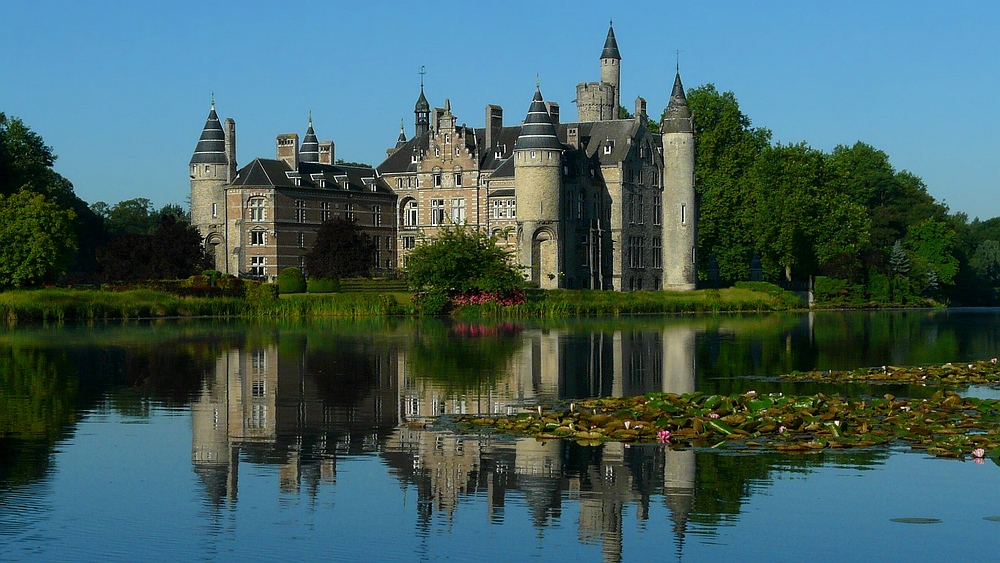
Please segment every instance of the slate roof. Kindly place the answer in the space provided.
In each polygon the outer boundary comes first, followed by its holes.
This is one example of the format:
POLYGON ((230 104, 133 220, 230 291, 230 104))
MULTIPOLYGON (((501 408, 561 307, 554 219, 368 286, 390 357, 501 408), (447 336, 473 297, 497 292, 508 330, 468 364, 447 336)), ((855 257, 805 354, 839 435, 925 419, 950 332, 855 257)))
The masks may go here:
POLYGON ((302 143, 299 155, 300 161, 304 162, 315 163, 319 163, 319 145, 318 140, 313 128, 311 120, 310 120, 308 128, 302 143))
POLYGON ((609 29, 605 44, 601 55, 601 59, 614 59, 621 60, 620 54, 614 33, 613 27, 609 26, 609 29))
POLYGON ((556 134, 539 88, 537 88, 514 147, 515 150, 534 149, 547 149, 562 150, 563 148, 556 134))
POLYGON ((665 112, 665 116, 661 130, 668 133, 684 132, 689 133, 694 131, 693 116, 688 105, 679 73, 677 72, 670 98, 665 112))
POLYGON ((397 149, 384 161, 377 168, 378 174, 386 174, 412 172, 416 172, 417 168, 417 164, 412 162, 412 156, 415 151, 426 151, 429 145, 430 132, 427 132, 422 135, 414 137, 407 141, 401 146, 397 142, 397 149))
POLYGON ((367 167, 360 167, 301 162, 296 171, 283 160, 257 158, 239 170, 231 185, 242 187, 301 188, 325 190, 343 190, 359 192, 371 192, 373 183, 376 187, 375 191, 381 193, 393 192, 384 181, 376 177, 374 169, 367 167), (296 185, 294 179, 296 173, 299 177, 301 185, 296 185))
POLYGON ((415 105, 415 112, 430 112, 430 105, 426 97, 423 90, 423 86, 421 85, 420 95, 415 105))
POLYGON ((225 135, 213 103, 209 115, 189 164, 229 164, 225 151, 225 135))

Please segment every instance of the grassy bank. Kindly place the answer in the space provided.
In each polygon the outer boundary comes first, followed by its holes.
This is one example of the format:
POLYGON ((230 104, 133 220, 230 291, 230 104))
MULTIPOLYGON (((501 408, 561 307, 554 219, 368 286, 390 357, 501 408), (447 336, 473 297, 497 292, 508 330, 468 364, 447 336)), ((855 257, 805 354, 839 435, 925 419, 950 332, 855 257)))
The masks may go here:
MULTIPOLYGON (((96 290, 41 289, 0 292, 0 321, 11 323, 35 321, 96 320, 171 317, 230 317, 253 318, 338 317, 358 318, 397 315, 417 315, 409 293, 345 293, 281 295, 278 299, 259 293, 247 298, 178 296, 166 292, 146 289, 113 292, 96 290)), ((604 291, 574 290, 533 291, 522 305, 503 307, 492 303, 457 308, 452 314, 464 318, 526 318, 591 317, 692 312, 751 312, 788 310, 801 307, 801 302, 792 294, 780 291, 756 291, 746 287, 678 293, 647 291, 624 293, 604 291)))
POLYGON ((802 302, 792 293, 779 290, 763 291, 742 287, 711 289, 683 292, 645 291, 623 292, 581 290, 555 290, 540 292, 529 292, 525 303, 516 306, 504 307, 492 303, 465 306, 456 311, 455 315, 464 318, 487 317, 503 317, 510 318, 591 316, 598 317, 644 314, 666 314, 692 312, 756 312, 789 310, 803 307, 802 302))

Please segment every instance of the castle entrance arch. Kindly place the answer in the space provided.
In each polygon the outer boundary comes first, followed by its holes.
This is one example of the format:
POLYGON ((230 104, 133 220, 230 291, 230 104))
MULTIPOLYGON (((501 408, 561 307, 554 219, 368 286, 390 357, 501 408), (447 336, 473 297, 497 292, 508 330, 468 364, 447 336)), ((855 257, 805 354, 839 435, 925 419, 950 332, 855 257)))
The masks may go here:
POLYGON ((546 228, 537 230, 532 239, 532 279, 537 281, 540 287, 544 289, 554 289, 559 287, 559 281, 557 242, 554 233, 546 228))

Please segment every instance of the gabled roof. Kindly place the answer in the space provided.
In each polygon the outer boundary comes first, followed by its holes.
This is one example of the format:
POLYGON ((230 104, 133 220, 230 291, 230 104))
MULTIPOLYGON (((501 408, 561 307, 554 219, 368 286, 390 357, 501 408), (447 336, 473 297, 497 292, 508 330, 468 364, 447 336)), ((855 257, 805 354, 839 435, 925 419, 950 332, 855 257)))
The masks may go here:
POLYGON ((506 126, 501 128, 498 137, 492 140, 493 147, 486 147, 486 128, 479 128, 475 130, 476 140, 476 144, 480 147, 479 164, 480 170, 491 170, 497 168, 513 154, 514 147, 521 130, 521 126, 506 126), (499 152, 500 156, 496 156, 499 152))
POLYGON ((514 169, 513 158, 509 157, 507 159, 503 160, 501 164, 494 170, 490 176, 492 178, 514 177, 514 169))
POLYGON ((189 164, 229 164, 225 151, 225 135, 213 103, 205 125, 189 164))
POLYGON ((429 145, 429 141, 430 133, 428 132, 404 142, 401 146, 397 144, 396 150, 383 161, 377 168, 379 174, 387 174, 413 172, 417 171, 417 164, 411 161, 414 151, 426 151, 429 145))
POLYGON ((367 167, 345 166, 303 162, 295 170, 283 160, 264 159, 258 158, 240 169, 231 185, 239 187, 258 187, 330 190, 362 191, 371 192, 373 184, 377 193, 391 193, 392 191, 387 184, 376 176, 374 169, 367 167), (296 175, 299 179, 299 186, 295 182, 296 175))

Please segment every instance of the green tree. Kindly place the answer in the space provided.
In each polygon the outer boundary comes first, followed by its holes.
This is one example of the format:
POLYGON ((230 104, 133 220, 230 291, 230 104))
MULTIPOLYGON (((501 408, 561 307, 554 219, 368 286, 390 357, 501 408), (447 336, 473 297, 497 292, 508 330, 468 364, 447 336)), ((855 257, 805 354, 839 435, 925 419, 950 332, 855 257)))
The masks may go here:
POLYGON ((374 247, 370 236, 364 232, 353 220, 338 217, 324 223, 319 229, 313 249, 306 255, 306 267, 311 278, 336 278, 369 276, 374 260, 374 247))
POLYGON ((18 288, 36 285, 54 279, 65 272, 72 260, 76 249, 76 236, 72 228, 75 214, 72 210, 63 208, 50 198, 43 194, 21 191, 9 196, 0 195, 0 244, 0 287, 11 287, 18 288))
POLYGON ((424 289, 453 294, 461 294, 477 291, 503 293, 520 288, 524 278, 514 265, 509 252, 497 245, 497 236, 491 236, 483 229, 459 225, 443 227, 437 236, 417 246, 408 256, 406 271, 409 283, 417 289, 424 289))
POLYGON ((72 184, 52 168, 57 157, 38 134, 34 132, 18 118, 9 117, 0 111, 0 195, 11 196, 23 191, 44 195, 47 199, 63 209, 73 211, 72 229, 75 235, 78 251, 67 266, 80 271, 89 271, 96 267, 93 256, 94 250, 102 241, 102 226, 100 220, 74 192, 72 184))
POLYGON ((892 272, 900 276, 906 276, 910 270, 910 262, 908 257, 903 249, 902 242, 898 239, 894 244, 891 251, 889 261, 889 266, 892 272))
POLYGON ((750 118, 741 111, 735 95, 731 92, 719 93, 712 83, 688 90, 687 99, 695 117, 696 164, 695 168, 696 188, 700 197, 698 254, 705 263, 713 253, 716 257, 722 279, 736 280, 749 278, 749 262, 754 250, 752 227, 757 210, 756 193, 745 177, 761 152, 770 145, 771 131, 752 126, 750 118))
POLYGON ((947 223, 933 219, 927 219, 910 228, 909 233, 904 240, 904 246, 910 251, 913 270, 923 274, 932 269, 937 275, 939 282, 944 285, 952 285, 958 272, 959 263, 955 255, 956 233, 947 223))
POLYGON ((113 239, 96 251, 100 277, 110 281, 136 281, 156 279, 173 279, 186 278, 211 266, 205 251, 201 235, 195 227, 178 221, 169 215, 164 217, 156 230, 151 234, 126 233, 113 239))

